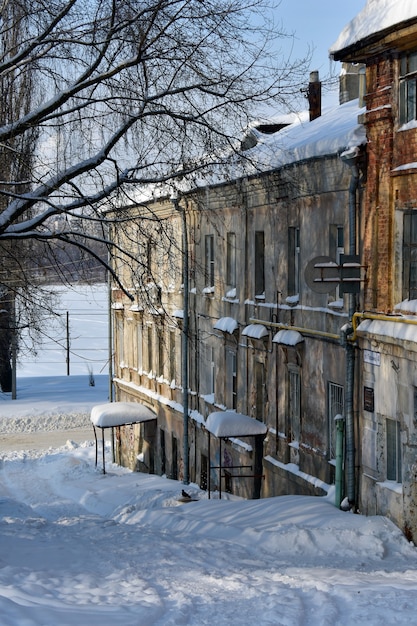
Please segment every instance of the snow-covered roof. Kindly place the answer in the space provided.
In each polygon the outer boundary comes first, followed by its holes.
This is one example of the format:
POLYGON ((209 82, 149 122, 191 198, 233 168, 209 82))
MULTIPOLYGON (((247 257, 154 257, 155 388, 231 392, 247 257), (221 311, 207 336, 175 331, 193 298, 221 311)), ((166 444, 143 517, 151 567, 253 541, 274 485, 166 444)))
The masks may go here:
POLYGON ((300 117, 297 121, 276 133, 263 136, 255 147, 244 154, 250 160, 246 162, 246 173, 250 174, 251 166, 247 163, 254 162, 253 173, 260 170, 267 171, 279 168, 286 165, 311 158, 337 154, 344 150, 366 144, 366 133, 364 125, 358 123, 358 116, 366 110, 359 108, 357 99, 324 111, 321 116, 312 121, 300 117))
POLYGON ((156 415, 147 407, 141 404, 133 402, 114 402, 112 403, 107 403, 94 406, 91 411, 91 421, 93 425, 102 428, 106 428, 120 426, 126 424, 136 423, 148 421, 156 419, 156 415))
POLYGON ((231 411, 212 412, 207 418, 205 426, 208 431, 215 436, 221 438, 242 437, 266 434, 267 428, 265 424, 249 416, 231 411))
POLYGON ((292 330, 281 329, 274 337, 272 341, 275 343, 291 346, 294 346, 304 341, 303 337, 298 331, 292 330))
MULTIPOLYGON (((399 321, 392 321, 364 319, 359 325, 357 329, 358 333, 365 333, 369 335, 378 335, 386 339, 390 338, 395 341, 407 341, 417 343, 417 326, 413 324, 409 324, 399 321)), ((412 321, 416 321, 414 317, 412 321)))
POLYGON ((238 329, 238 322, 234 318, 228 317, 223 317, 217 320, 213 326, 214 329, 218 330, 232 334, 238 329))
POLYGON ((251 324, 246 326, 242 332, 242 335, 250 338, 257 339, 261 339, 268 336, 268 330, 264 325, 260 324, 251 324))
POLYGON ((417 18, 417 4, 415 0, 368 0, 363 10, 345 26, 335 43, 330 47, 330 56, 373 35, 382 32, 408 20, 417 18))

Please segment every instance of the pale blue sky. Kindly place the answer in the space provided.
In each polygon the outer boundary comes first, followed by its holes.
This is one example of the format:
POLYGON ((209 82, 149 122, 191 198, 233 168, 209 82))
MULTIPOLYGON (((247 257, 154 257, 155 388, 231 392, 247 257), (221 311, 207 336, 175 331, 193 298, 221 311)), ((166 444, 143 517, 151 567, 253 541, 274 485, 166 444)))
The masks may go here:
MULTIPOLYGON (((330 73, 330 62, 328 56, 328 49, 336 40, 346 24, 362 10, 366 4, 366 0, 282 0, 275 12, 275 20, 281 23, 286 31, 295 35, 294 48, 294 57, 303 57, 309 47, 314 50, 310 70, 318 70, 323 78, 330 73)), ((332 72, 338 74, 340 70, 340 64, 332 63, 332 72)))

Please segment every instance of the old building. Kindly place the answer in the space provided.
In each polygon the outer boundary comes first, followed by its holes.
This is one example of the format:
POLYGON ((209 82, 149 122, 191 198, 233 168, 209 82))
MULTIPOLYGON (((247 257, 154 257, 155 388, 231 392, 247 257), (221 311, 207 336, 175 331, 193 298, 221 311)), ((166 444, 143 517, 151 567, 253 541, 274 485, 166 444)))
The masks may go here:
POLYGON ((366 127, 368 171, 360 221, 361 259, 368 270, 361 297, 360 312, 354 319, 356 353, 360 375, 358 382, 358 431, 360 435, 356 463, 358 469, 358 504, 361 511, 368 514, 376 513, 390 516, 411 538, 417 535, 417 458, 417 362, 417 261, 417 110, 416 106, 417 56, 417 8, 413 2, 384 1, 384 8, 375 0, 368 0, 365 8, 340 35, 332 50, 335 60, 366 64, 366 111, 361 120, 366 127))
MULTIPOLYGON (((251 498, 292 493, 324 495, 339 475, 339 497, 344 493, 343 461, 344 437, 349 440, 348 450, 354 448, 355 431, 343 428, 346 405, 353 404, 353 389, 346 400, 346 382, 350 348, 346 347, 345 326, 350 320, 351 295, 346 295, 347 285, 329 281, 340 277, 339 267, 344 254, 350 254, 358 235, 350 217, 360 206, 363 169, 359 169, 352 188, 352 172, 343 155, 362 157, 365 135, 356 98, 323 115, 312 106, 308 117, 277 119, 268 129, 253 127, 241 143, 245 155, 232 180, 220 173, 203 189, 189 189, 176 199, 162 193, 150 201, 141 200, 128 211, 129 228, 116 231, 113 237, 125 248, 133 244, 137 265, 127 258, 114 259, 126 286, 136 296, 133 304, 119 288, 113 288, 115 343, 114 385, 116 401, 132 400, 149 406, 157 415, 156 423, 119 429, 119 459, 128 466, 198 483, 202 487, 251 498), (342 424, 337 460, 337 424, 342 424)), ((317 75, 313 72, 311 89, 317 96, 317 75)))

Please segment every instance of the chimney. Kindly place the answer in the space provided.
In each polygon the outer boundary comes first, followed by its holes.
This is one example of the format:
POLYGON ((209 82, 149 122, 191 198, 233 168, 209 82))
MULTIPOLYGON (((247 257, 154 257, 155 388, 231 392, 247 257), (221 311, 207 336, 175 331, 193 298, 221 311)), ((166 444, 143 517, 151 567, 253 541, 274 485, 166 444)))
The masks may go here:
POLYGON ((321 83, 319 79, 319 71, 312 71, 310 74, 309 87, 308 85, 307 95, 309 103, 310 122, 317 118, 321 116, 321 83))

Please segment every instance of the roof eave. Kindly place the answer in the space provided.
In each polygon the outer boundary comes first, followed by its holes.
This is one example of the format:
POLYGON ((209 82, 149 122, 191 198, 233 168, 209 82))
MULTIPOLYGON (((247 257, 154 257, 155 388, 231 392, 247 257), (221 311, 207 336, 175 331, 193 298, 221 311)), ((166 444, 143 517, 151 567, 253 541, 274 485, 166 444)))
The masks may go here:
POLYGON ((413 46, 416 47, 416 34, 415 27, 417 24, 417 17, 396 24, 379 32, 370 35, 350 45, 340 49, 331 51, 330 55, 335 61, 354 62, 360 62, 365 63, 370 57, 378 55, 388 50, 394 49, 399 51, 406 50, 413 46))

